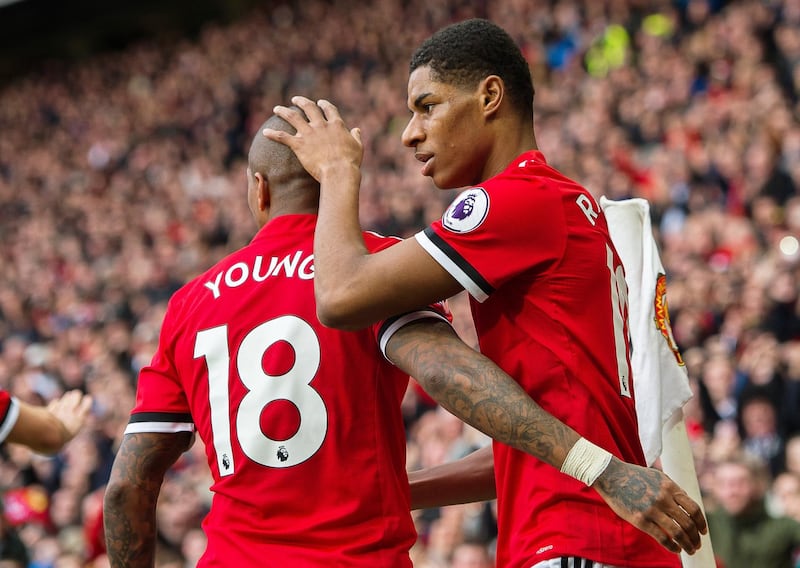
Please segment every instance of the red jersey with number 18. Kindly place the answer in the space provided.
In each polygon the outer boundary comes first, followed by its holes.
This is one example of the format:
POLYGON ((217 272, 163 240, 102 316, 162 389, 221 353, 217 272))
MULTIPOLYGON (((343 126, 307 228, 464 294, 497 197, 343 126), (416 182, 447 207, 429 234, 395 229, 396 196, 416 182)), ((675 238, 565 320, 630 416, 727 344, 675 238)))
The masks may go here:
MULTIPOLYGON (((448 319, 443 304, 388 320, 361 331, 343 332, 321 326, 317 319, 314 299, 312 246, 316 215, 288 215, 275 218, 260 230, 252 242, 182 288, 171 299, 164 319, 157 354, 139 376, 137 399, 126 433, 196 431, 204 442, 214 481, 212 507, 203 524, 209 543, 199 566, 411 567, 408 551, 417 538, 411 519, 405 459, 405 438, 400 404, 409 379, 381 354, 392 333, 408 322, 429 317, 448 319)), ((364 238, 369 250, 381 250, 399 241, 365 232, 364 238)))
MULTIPOLYGON (((471 295, 471 306, 481 351, 512 376, 541 406, 591 441, 607 449, 626 462, 645 465, 638 436, 628 352, 627 293, 623 269, 611 241, 603 214, 590 193, 548 166, 539 151, 522 154, 505 171, 458 196, 440 220, 415 236, 418 241, 471 295)), ((494 453, 498 499, 498 567, 525 568, 548 558, 578 556, 607 564, 634 567, 679 567, 679 557, 667 551, 653 538, 616 516, 593 489, 520 451, 495 442, 494 453)))

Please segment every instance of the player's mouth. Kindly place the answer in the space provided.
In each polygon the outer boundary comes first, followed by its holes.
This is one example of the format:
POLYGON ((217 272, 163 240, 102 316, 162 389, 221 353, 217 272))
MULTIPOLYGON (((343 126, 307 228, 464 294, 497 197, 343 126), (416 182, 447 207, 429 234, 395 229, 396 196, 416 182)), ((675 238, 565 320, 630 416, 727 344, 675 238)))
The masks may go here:
POLYGON ((421 170, 421 174, 424 176, 430 176, 431 174, 434 163, 434 155, 430 153, 424 152, 415 152, 415 158, 424 164, 423 168, 421 170))

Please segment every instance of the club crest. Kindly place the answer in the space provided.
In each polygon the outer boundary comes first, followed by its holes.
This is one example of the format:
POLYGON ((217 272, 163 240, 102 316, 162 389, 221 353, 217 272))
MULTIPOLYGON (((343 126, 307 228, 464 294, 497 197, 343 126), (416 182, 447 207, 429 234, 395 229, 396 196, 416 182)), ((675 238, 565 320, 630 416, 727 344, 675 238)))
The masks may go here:
POLYGON ((660 272, 657 277, 655 298, 654 299, 654 311, 655 315, 654 319, 657 327, 669 346, 675 357, 678 365, 683 366, 685 365, 673 335, 669 316, 668 305, 666 295, 666 275, 660 272))

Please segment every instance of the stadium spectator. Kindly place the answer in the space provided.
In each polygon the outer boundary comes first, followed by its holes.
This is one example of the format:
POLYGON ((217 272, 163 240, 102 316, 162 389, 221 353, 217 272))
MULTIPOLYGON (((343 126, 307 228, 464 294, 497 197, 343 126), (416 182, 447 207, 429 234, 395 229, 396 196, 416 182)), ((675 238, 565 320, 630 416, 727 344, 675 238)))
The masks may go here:
POLYGON ((766 510, 764 497, 769 483, 769 474, 763 462, 754 456, 738 456, 717 463, 714 467, 712 492, 716 508, 708 513, 709 528, 715 554, 723 563, 726 568, 748 568, 756 566, 784 567, 791 568, 800 543, 800 522, 787 517, 771 517, 766 510))

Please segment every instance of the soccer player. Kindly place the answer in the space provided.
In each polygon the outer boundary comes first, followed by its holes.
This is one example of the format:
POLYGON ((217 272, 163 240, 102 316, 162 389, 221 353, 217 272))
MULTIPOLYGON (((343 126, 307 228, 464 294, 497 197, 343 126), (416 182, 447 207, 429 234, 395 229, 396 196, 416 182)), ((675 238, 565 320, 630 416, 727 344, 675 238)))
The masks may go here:
POLYGON ((558 437, 533 457, 500 439, 493 443, 499 515, 498 566, 517 568, 574 565, 580 557, 588 564, 633 567, 678 567, 680 548, 693 553, 706 526, 698 505, 663 473, 646 467, 637 432, 628 347, 627 302, 623 268, 609 236, 603 213, 590 193, 549 166, 536 145, 533 127, 533 88, 528 65, 514 41, 501 28, 485 20, 469 20, 444 28, 423 42, 411 59, 407 102, 412 115, 401 138, 423 165, 421 172, 441 188, 466 187, 440 219, 413 238, 371 255, 359 239, 358 192, 363 151, 359 129, 347 130, 334 104, 297 97, 291 99, 309 117, 281 106, 274 110, 297 129, 296 135, 267 130, 263 134, 292 147, 308 171, 321 182, 322 192, 314 245, 318 315, 324 324, 355 329, 467 289, 481 350, 516 380, 542 407, 583 435, 578 441, 558 437))
POLYGON ((45 406, 37 406, 19 400, 7 391, 0 389, 0 442, 7 442, 25 445, 34 451, 45 455, 54 454, 63 448, 66 443, 73 439, 86 422, 92 402, 91 396, 85 395, 77 390, 68 391, 45 406))
MULTIPOLYGON (((451 328, 443 304, 416 307, 352 333, 324 327, 316 317, 312 247, 320 185, 308 175, 289 148, 258 135, 250 146, 247 201, 260 229, 250 244, 235 252, 180 289, 170 300, 154 360, 140 372, 135 406, 113 466, 104 501, 105 536, 111 566, 152 566, 156 539, 155 508, 165 472, 192 443, 194 431, 202 438, 213 478, 213 503, 203 525, 209 543, 200 566, 325 566, 409 568, 409 549, 417 539, 409 510, 429 497, 409 494, 401 403, 411 373, 444 407, 486 433, 532 451, 534 446, 564 446, 563 438, 577 440, 577 434, 545 413, 513 380, 488 359, 463 343, 451 328), (561 438, 549 439, 540 428, 561 438)), ((358 232, 368 250, 381 250, 400 241, 358 232)), ((283 120, 274 117, 265 125, 294 132, 283 120)))

